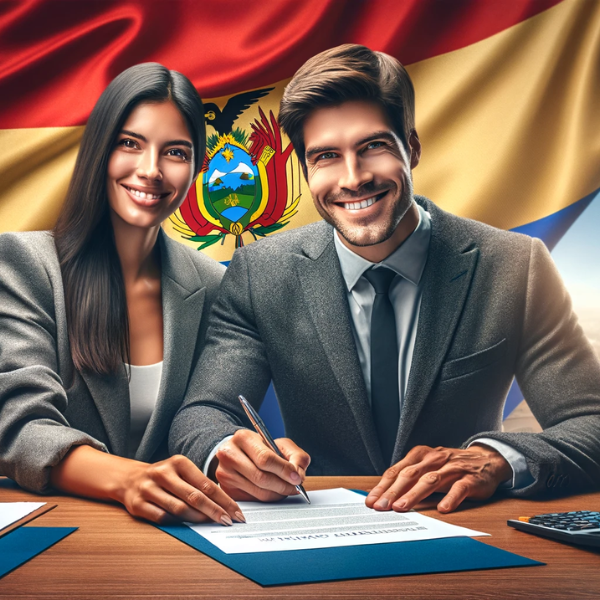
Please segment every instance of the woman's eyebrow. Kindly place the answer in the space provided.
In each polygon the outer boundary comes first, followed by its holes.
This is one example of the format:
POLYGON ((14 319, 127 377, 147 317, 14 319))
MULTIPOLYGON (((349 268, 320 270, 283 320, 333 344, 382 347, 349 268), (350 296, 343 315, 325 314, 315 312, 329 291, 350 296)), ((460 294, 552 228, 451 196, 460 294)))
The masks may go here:
POLYGON ((147 142, 147 141, 146 137, 141 134, 128 130, 121 130, 121 134, 130 136, 141 140, 145 142, 147 142))
MULTIPOLYGON (((138 139, 144 142, 148 141, 146 137, 141 134, 128 130, 121 130, 121 135, 127 135, 134 138, 138 139)), ((194 147, 191 142, 187 140, 172 140, 166 143, 167 146, 177 145, 181 145, 187 147, 191 149, 194 147)))
POLYGON ((192 143, 186 140, 173 140, 169 142, 165 145, 182 145, 192 149, 193 147, 192 143))

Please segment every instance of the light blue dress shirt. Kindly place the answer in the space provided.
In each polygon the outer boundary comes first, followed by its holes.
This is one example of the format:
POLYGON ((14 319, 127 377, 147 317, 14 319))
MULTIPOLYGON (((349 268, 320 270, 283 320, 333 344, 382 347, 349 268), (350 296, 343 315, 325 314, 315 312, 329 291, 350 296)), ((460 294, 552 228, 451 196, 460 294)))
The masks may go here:
MULTIPOLYGON (((411 366, 421 303, 422 290, 421 279, 427 261, 431 232, 431 215, 420 206, 416 205, 419 212, 419 222, 412 234, 389 256, 377 265, 354 253, 340 240, 338 232, 334 231, 334 241, 347 291, 347 298, 352 318, 352 329, 359 359, 369 399, 371 395, 370 334, 371 313, 375 297, 374 288, 363 275, 370 267, 385 266, 397 274, 391 284, 389 294, 395 313, 399 357, 398 380, 401 413, 411 366)), ((525 487, 534 481, 528 469, 525 457, 519 452, 505 443, 487 438, 481 438, 471 443, 482 443, 498 451, 509 463, 513 471, 512 481, 503 482, 502 487, 506 489, 525 487)))

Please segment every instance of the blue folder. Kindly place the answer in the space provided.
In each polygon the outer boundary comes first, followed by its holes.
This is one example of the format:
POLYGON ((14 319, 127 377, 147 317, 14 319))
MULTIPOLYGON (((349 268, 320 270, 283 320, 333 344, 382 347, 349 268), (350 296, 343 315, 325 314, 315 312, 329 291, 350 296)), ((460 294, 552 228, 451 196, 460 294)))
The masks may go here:
POLYGON ((77 527, 19 527, 0 538, 0 578, 56 543, 77 529, 77 527))
POLYGON ((433 573, 541 565, 545 564, 494 547, 467 537, 447 538, 430 540, 304 550, 261 553, 226 554, 185 525, 166 525, 158 528, 262 586, 285 585, 303 583, 433 573))

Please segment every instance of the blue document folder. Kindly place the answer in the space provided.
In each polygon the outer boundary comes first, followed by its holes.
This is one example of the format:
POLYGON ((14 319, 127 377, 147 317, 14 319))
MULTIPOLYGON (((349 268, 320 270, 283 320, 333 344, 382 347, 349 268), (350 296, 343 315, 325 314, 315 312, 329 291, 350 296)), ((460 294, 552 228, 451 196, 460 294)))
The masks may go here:
POLYGON ((226 554, 184 524, 158 527, 164 531, 262 586, 284 585, 314 582, 473 570, 540 565, 545 564, 494 547, 467 537, 447 538, 430 540, 304 550, 262 553, 226 554))
POLYGON ((0 577, 2 577, 56 543, 77 529, 77 527, 19 527, 0 538, 0 577))

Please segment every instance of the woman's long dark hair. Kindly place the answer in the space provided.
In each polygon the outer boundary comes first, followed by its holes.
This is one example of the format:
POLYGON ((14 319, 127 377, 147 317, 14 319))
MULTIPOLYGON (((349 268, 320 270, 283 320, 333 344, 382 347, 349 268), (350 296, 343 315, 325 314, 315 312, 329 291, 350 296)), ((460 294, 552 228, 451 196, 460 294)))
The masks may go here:
POLYGON ((205 151, 205 122, 202 102, 195 88, 186 77, 157 63, 145 63, 128 68, 114 79, 99 98, 87 123, 66 198, 54 230, 54 238, 63 279, 68 330, 72 360, 77 370, 105 374, 114 373, 122 362, 129 362, 129 325, 124 281, 110 217, 106 185, 108 161, 122 127, 134 107, 141 102, 162 102, 170 100, 176 105, 184 118, 193 142, 195 176, 200 171, 205 151))

